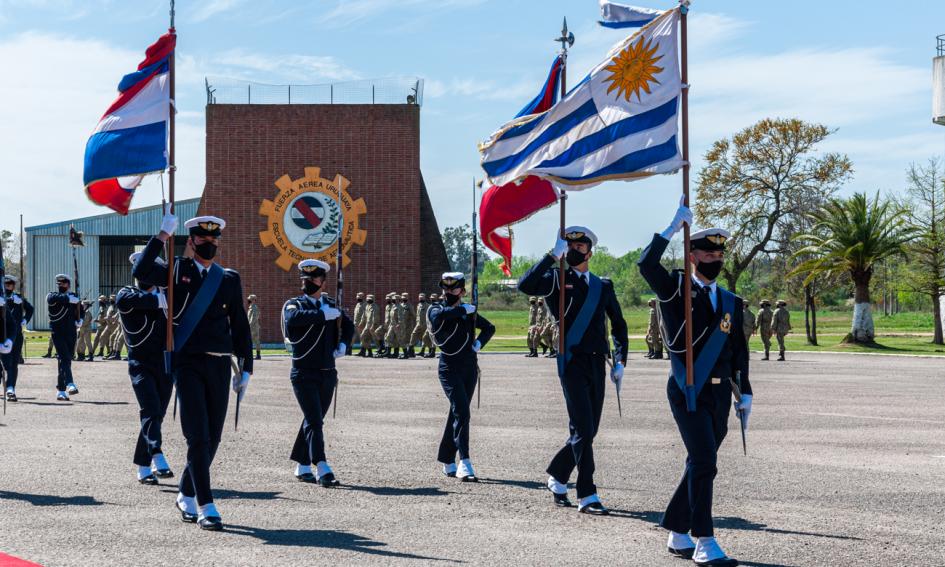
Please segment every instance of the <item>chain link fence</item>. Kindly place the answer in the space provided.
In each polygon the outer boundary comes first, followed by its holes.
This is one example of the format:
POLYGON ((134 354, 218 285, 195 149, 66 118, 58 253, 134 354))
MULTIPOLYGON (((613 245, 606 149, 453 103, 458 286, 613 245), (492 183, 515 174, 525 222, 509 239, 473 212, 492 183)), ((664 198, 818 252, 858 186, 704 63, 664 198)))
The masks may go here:
POLYGON ((353 81, 314 85, 273 85, 234 79, 207 77, 206 82, 207 104, 412 104, 421 105, 423 97, 423 80, 419 78, 396 77, 353 81))

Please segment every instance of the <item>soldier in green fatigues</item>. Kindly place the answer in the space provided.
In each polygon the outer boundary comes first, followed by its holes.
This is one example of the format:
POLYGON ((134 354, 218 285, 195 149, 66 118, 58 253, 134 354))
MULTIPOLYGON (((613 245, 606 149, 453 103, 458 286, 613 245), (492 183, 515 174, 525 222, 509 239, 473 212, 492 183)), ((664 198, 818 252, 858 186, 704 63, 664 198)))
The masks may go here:
POLYGON ((790 316, 786 306, 786 301, 782 300, 778 300, 776 309, 774 312, 772 328, 778 341, 779 349, 779 356, 778 361, 785 361, 785 350, 784 337, 791 331, 790 316))
POLYGON ((373 294, 368 294, 365 301, 364 314, 362 322, 361 341, 362 348, 358 355, 362 357, 374 357, 373 348, 377 340, 375 333, 375 329, 379 326, 380 319, 379 308, 375 302, 375 298, 373 294))
POLYGON ((400 343, 403 350, 400 359, 406 359, 416 357, 414 346, 415 342, 411 341, 413 330, 416 324, 416 314, 414 308, 409 302, 409 296, 407 292, 401 293, 401 324, 400 343))
POLYGON ((414 346, 419 342, 421 345, 419 356, 424 357, 427 345, 423 338, 427 333, 427 328, 426 315, 429 308, 429 304, 426 299, 426 294, 420 293, 418 296, 418 301, 415 314, 415 323, 412 329, 409 341, 411 352, 411 356, 415 356, 413 353, 414 346))
POLYGON ((92 348, 91 333, 92 335, 91 327, 93 320, 91 312, 91 302, 83 299, 82 303, 84 308, 82 322, 78 332, 77 349, 77 361, 92 360, 92 348))
POLYGON ((762 340, 764 347, 764 355, 763 360, 769 360, 769 356, 771 343, 773 315, 771 308, 771 302, 766 299, 762 299, 759 305, 760 310, 756 320, 755 328, 758 332, 762 340))
POLYGON ((748 302, 744 302, 743 321, 743 330, 746 341, 750 346, 750 338, 754 332, 756 327, 756 317, 750 309, 748 302))
POLYGON ((364 357, 366 352, 363 342, 362 336, 364 329, 364 313, 365 309, 364 298, 365 297, 363 292, 358 292, 356 295, 356 303, 353 316, 353 321, 355 328, 354 337, 353 335, 352 343, 361 344, 361 349, 358 354, 358 356, 364 357))
MULTIPOLYGON (((428 353, 424 356, 427 358, 436 358, 436 345, 433 339, 429 325, 429 321, 427 320, 425 314, 424 318, 427 329, 422 338, 424 346, 428 348, 428 353)), ((439 297, 437 293, 432 293, 429 298, 430 300, 428 308, 439 301, 439 297)))
POLYGON ((538 357, 537 351, 539 339, 538 336, 538 329, 537 325, 539 316, 539 308, 537 302, 537 297, 531 296, 529 299, 529 310, 527 334, 527 344, 529 351, 524 357, 538 357))
POLYGON ((663 345, 660 330, 660 316, 656 299, 651 298, 648 302, 648 306, 650 307, 648 329, 647 328, 646 340, 649 351, 647 358, 654 359, 663 359, 663 345))
POLYGON ((260 323, 259 309, 257 303, 257 298, 255 294, 252 294, 247 297, 248 308, 247 309, 247 315, 251 332, 252 342, 256 352, 255 360, 261 360, 261 355, 260 328, 261 322, 260 323))

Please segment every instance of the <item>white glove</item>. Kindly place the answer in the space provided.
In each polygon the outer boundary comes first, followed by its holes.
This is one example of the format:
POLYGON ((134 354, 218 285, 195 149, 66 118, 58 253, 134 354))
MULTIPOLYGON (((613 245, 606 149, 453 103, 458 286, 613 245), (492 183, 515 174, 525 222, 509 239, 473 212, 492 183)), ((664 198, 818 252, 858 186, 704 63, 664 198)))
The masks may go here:
POLYGON ((615 384, 618 394, 621 389, 624 372, 624 366, 621 362, 617 362, 612 369, 610 377, 612 382, 615 384))
POLYGON ((736 411, 741 411, 743 415, 746 431, 748 428, 748 423, 752 408, 752 394, 743 394, 741 398, 741 403, 734 402, 734 407, 736 411))
POLYGON ((560 237, 560 233, 556 233, 556 241, 554 247, 551 252, 552 256, 559 260, 567 253, 568 247, 568 242, 560 237))
POLYGON ((162 219, 161 224, 160 231, 169 235, 173 234, 176 230, 178 225, 178 220, 176 216, 170 213, 165 213, 162 219))
POLYGON ((323 313, 326 321, 331 321, 336 319, 340 317, 341 313, 337 308, 331 307, 327 304, 322 303, 321 310, 323 313))
POLYGON ((81 328, 82 324, 82 321, 80 320, 75 322, 76 328, 81 328))
POLYGON ((685 201, 685 196, 681 197, 679 206, 671 223, 661 234, 662 237, 669 240, 682 229, 685 224, 692 225, 693 223, 693 215, 691 210, 683 204, 685 201))
POLYGON ((476 312, 476 306, 471 304, 467 304, 466 303, 462 304, 462 306, 465 310, 468 315, 470 315, 476 312))
POLYGON ((239 375, 233 375, 232 380, 232 387, 233 391, 241 397, 245 392, 248 387, 250 376, 248 372, 244 371, 239 375))
POLYGON ((336 350, 333 353, 334 358, 341 358, 347 354, 346 350, 347 348, 346 344, 342 342, 338 346, 336 350))
POLYGON ((12 351, 13 345, 12 340, 8 339, 0 345, 0 354, 8 354, 12 351))
POLYGON ((26 319, 22 319, 21 322, 21 327, 25 327, 27 326, 27 322, 26 319))
POLYGON ((71 293, 69 294, 68 295, 70 304, 77 304, 80 302, 80 298, 76 295, 71 293))
POLYGON ((12 295, 12 300, 14 304, 19 305, 23 303, 22 298, 17 294, 12 295))
POLYGON ((472 350, 476 353, 480 352, 481 348, 481 344, 479 340, 478 339, 473 343, 472 348, 472 350))

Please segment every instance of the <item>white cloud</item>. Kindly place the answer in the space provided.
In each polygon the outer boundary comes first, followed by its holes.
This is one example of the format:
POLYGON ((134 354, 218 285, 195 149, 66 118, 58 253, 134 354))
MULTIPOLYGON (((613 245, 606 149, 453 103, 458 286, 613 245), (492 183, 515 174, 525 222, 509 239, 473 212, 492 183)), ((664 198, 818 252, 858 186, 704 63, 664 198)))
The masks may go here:
POLYGON ((524 79, 508 84, 492 80, 474 79, 453 79, 446 81, 434 79, 425 79, 424 88, 424 98, 463 97, 467 97, 482 100, 520 100, 523 105, 537 93, 544 79, 536 78, 524 79))
POLYGON ((230 11, 244 4, 246 0, 205 0, 200 3, 198 8, 192 13, 190 18, 194 22, 201 22, 207 20, 216 15, 230 11))
POLYGON ((321 24, 341 27, 355 23, 362 20, 378 17, 394 10, 403 13, 409 9, 427 15, 431 12, 474 6, 484 3, 487 0, 339 0, 335 7, 318 19, 321 24))

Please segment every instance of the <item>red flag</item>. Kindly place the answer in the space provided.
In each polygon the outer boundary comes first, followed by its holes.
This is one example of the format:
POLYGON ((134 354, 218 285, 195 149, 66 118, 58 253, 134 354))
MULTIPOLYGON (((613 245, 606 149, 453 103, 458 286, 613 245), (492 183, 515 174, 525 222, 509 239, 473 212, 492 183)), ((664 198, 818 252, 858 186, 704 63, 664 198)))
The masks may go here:
MULTIPOLYGON (((528 176, 520 184, 512 183, 501 186, 493 186, 484 192, 479 210, 480 232, 484 245, 501 256, 504 260, 500 267, 507 276, 511 276, 512 252, 512 225, 523 221, 541 210, 555 204, 559 195, 549 181, 536 177, 528 176)), ((554 60, 547 79, 538 95, 520 111, 516 118, 523 116, 545 112, 557 102, 563 61, 559 55, 554 60)))

